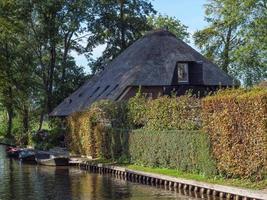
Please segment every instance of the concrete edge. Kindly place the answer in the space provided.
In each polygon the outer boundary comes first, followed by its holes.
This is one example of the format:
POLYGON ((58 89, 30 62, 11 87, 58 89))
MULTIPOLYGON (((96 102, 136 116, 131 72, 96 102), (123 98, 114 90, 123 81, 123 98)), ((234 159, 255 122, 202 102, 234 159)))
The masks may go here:
POLYGON ((83 169, 89 170, 92 168, 97 171, 101 172, 106 170, 108 172, 105 173, 117 173, 122 174, 126 177, 131 176, 136 176, 139 178, 141 177, 142 180, 152 179, 155 180, 159 180, 169 184, 174 183, 178 186, 179 185, 177 184, 186 186, 186 188, 190 188, 191 186, 197 188, 204 190, 214 191, 215 193, 222 194, 222 196, 227 196, 227 194, 230 194, 230 196, 234 196, 236 200, 237 199, 241 198, 242 199, 263 200, 267 200, 267 193, 260 191, 229 186, 225 186, 221 185, 208 183, 180 178, 173 177, 165 175, 163 175, 152 173, 144 172, 136 170, 132 170, 127 168, 113 165, 101 164, 95 164, 88 162, 85 162, 81 163, 77 163, 77 167, 78 166, 83 169))

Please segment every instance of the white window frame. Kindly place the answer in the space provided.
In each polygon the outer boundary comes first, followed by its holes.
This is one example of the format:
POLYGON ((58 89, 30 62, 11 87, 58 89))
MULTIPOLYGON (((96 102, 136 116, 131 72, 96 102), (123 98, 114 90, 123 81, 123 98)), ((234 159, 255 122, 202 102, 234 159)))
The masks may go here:
POLYGON ((188 63, 179 63, 181 62, 177 63, 177 77, 178 83, 189 83, 189 76, 188 63), (183 65, 186 75, 185 80, 179 80, 179 69, 181 65, 183 65))

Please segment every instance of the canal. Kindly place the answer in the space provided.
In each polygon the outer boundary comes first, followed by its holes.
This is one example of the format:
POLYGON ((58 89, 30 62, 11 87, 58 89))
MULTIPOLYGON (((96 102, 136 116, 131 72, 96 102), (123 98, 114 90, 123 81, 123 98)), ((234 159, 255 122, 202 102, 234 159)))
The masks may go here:
POLYGON ((122 199, 127 200, 153 200, 173 199, 184 200, 195 200, 199 198, 190 197, 171 191, 130 182, 112 177, 109 175, 102 175, 79 170, 73 167, 49 167, 33 165, 27 165, 19 163, 19 161, 7 158, 5 154, 5 146, 0 145, 0 200, 50 200, 98 200, 111 199, 118 200, 122 199))

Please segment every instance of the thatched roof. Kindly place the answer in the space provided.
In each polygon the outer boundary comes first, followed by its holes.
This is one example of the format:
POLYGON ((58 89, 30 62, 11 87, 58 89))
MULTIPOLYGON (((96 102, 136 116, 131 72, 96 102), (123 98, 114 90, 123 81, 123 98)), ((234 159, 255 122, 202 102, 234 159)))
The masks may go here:
POLYGON ((202 55, 185 43, 177 38, 171 33, 165 30, 157 30, 149 33, 135 42, 109 64, 106 67, 102 72, 96 75, 63 101, 59 106, 57 106, 51 114, 53 116, 65 116, 77 111, 81 111, 89 107, 94 101, 101 99, 109 99, 116 100, 125 89, 129 86, 167 86, 171 84, 174 71, 177 62, 182 61, 201 62, 203 69, 203 84, 209 86, 217 86, 215 85, 229 86, 233 85, 233 79, 214 64, 206 59, 202 55))

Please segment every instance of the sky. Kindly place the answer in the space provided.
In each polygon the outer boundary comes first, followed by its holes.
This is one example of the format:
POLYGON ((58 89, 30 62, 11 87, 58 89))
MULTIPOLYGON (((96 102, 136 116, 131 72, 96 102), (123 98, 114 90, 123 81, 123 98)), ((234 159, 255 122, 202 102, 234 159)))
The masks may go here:
MULTIPOLYGON (((186 25, 188 28, 188 32, 190 33, 190 37, 196 31, 204 28, 207 24, 204 19, 204 4, 208 1, 206 0, 151 0, 151 1, 156 11, 157 9, 158 13, 163 14, 170 16, 175 17, 180 20, 182 24, 186 25)), ((85 67, 85 72, 90 72, 89 68, 87 65, 87 61, 85 57, 80 55, 80 56, 74 53, 72 54, 75 58, 77 65, 85 67)), ((93 57, 96 58, 100 56, 106 45, 102 45, 95 48, 93 53, 93 57)), ((195 48, 191 37, 190 42, 191 40, 190 45, 194 47, 195 48)))

